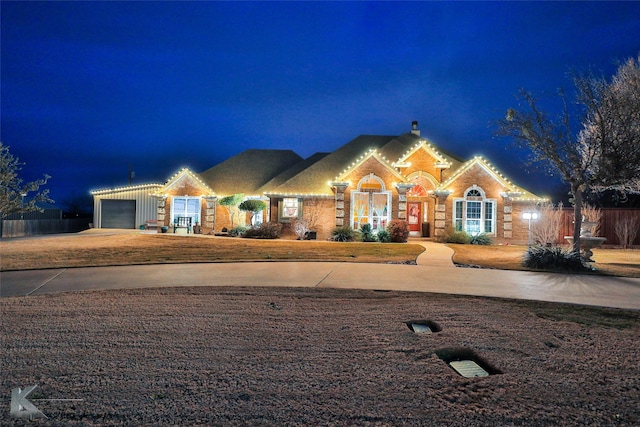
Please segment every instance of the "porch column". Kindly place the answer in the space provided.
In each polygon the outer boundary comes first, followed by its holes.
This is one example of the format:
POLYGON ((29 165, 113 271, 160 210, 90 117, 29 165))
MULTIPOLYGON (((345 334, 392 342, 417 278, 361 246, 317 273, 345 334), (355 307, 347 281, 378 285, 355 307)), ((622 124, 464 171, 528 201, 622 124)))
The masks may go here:
POLYGON ((406 221, 407 219, 407 198, 406 194, 408 190, 409 190, 415 186, 415 184, 400 183, 396 187, 398 194, 398 219, 406 221))
POLYGON ((216 214, 217 196, 204 196, 203 198, 205 202, 205 208, 203 226, 212 230, 214 230, 215 226, 216 218, 216 214))
POLYGON ((157 206, 157 233, 161 233, 162 226, 168 225, 170 224, 165 224, 166 212, 166 206, 167 196, 165 195, 152 196, 156 197, 158 201, 157 206))
POLYGON ((335 204, 335 227, 341 227, 345 225, 345 191, 349 184, 345 182, 332 182, 331 185, 334 190, 335 204))
POLYGON ((443 238, 445 234, 446 224, 446 201, 447 197, 451 194, 449 191, 434 191, 434 195, 436 199, 435 208, 434 235, 435 238, 443 238))
POLYGON ((500 195, 502 195, 504 204, 503 209, 503 238, 507 239, 511 239, 513 236, 513 199, 522 195, 522 193, 518 192, 505 192, 500 195))

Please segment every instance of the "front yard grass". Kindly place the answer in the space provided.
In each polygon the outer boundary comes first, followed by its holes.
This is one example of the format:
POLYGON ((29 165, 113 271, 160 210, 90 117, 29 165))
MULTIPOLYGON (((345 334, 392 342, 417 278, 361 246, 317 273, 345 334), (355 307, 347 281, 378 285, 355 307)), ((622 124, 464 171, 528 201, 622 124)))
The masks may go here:
MULTIPOLYGON (((208 236, 178 236, 170 234, 142 234, 135 232, 123 234, 106 234, 94 232, 18 239, 4 239, 0 245, 0 271, 79 267, 169 263, 256 261, 328 261, 378 263, 402 263, 413 262, 425 249, 417 244, 344 243, 322 241, 260 240, 237 238, 219 238, 208 236)), ((522 259, 527 250, 527 246, 497 245, 491 246, 448 244, 454 251, 453 261, 457 264, 509 270, 526 270, 522 265, 522 259)), ((640 250, 595 249, 592 266, 601 274, 631 277, 640 277, 640 250)))
POLYGON ((255 261, 308 261, 332 261, 378 263, 401 263, 415 261, 418 255, 425 250, 422 246, 413 244, 347 243, 320 241, 262 240, 235 238, 219 238, 207 236, 178 236, 166 234, 119 234, 109 235, 79 233, 68 235, 47 236, 3 241, 0 247, 0 271, 77 267, 172 263, 255 261))
MULTIPOLYGON (((446 244, 455 251, 453 261, 457 264, 509 270, 529 270, 521 265, 528 246, 502 245, 496 245, 486 246, 476 245, 446 244)), ((602 274, 627 277, 640 277, 640 250, 634 249, 594 249, 592 258, 595 262, 590 265, 602 274)))

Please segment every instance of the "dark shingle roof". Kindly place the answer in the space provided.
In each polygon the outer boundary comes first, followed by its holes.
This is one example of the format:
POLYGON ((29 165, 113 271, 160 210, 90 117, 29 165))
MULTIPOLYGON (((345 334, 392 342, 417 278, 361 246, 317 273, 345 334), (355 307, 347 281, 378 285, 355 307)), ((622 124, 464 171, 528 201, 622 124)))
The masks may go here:
POLYGON ((358 137, 331 153, 318 160, 283 183, 274 188, 262 188, 267 194, 324 194, 328 195, 332 194, 331 188, 326 184, 333 180, 356 159, 370 149, 379 149, 395 138, 391 136, 363 135, 358 137))
POLYGON ((314 154, 281 173, 262 186, 258 191, 262 194, 270 189, 274 189, 301 172, 330 154, 331 153, 323 153, 319 152, 314 154))
POLYGON ((238 193, 242 193, 248 196, 262 194, 257 191, 266 183, 279 174, 304 160, 300 156, 291 150, 269 150, 249 149, 199 174, 201 178, 217 195, 222 196, 238 193))

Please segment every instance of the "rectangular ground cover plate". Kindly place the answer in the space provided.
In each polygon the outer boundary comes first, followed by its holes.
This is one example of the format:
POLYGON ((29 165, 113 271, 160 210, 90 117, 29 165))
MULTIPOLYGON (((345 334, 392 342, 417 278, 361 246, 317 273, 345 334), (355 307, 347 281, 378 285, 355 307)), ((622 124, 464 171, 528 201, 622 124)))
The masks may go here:
POLYGON ((450 366, 457 372, 464 377, 468 378, 479 377, 484 377, 490 374, 486 371, 475 362, 471 360, 463 360, 461 361, 454 361, 450 362, 450 366))
POLYGON ((430 327, 426 325, 413 323, 411 326, 414 332, 417 333, 431 333, 432 331, 430 327))

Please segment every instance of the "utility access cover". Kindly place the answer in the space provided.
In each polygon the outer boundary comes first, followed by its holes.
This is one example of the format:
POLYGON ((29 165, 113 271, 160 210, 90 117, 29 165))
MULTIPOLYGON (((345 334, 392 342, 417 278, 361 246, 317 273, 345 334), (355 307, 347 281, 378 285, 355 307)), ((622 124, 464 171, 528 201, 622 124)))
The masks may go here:
POLYGON ((412 323, 409 327, 416 333, 432 333, 432 332, 431 328, 427 325, 426 324, 412 323))
POLYGON ((489 373, 481 367, 475 362, 471 360, 464 360, 460 361, 454 361, 450 362, 450 366, 457 372, 462 376, 468 378, 489 376, 489 373))

